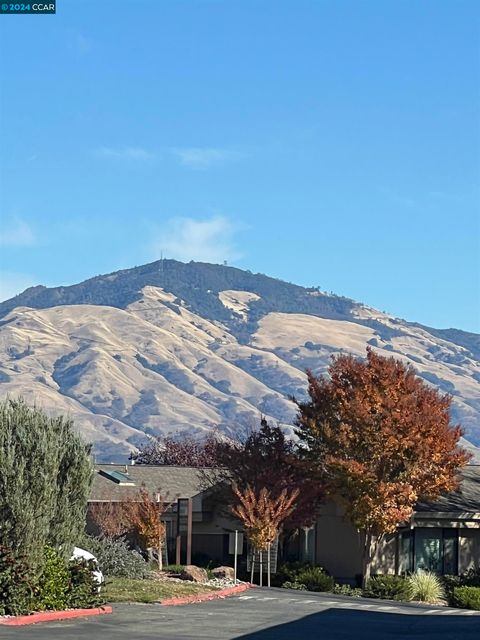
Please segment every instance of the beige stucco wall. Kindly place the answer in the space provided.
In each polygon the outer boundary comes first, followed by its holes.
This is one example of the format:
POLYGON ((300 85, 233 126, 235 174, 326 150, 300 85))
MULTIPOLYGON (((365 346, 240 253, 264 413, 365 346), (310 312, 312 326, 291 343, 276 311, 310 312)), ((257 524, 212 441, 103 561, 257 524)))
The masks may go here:
POLYGON ((459 572, 461 573, 471 568, 480 568, 480 529, 461 529, 459 536, 459 572))
MULTIPOLYGON (((333 501, 328 501, 322 508, 317 524, 316 557, 316 563, 324 567, 338 580, 353 581, 357 575, 362 573, 363 534, 355 529, 345 516, 343 508, 333 501)), ((378 545, 377 552, 372 564, 372 573, 394 574, 396 569, 397 542, 395 535, 385 537, 378 545)))

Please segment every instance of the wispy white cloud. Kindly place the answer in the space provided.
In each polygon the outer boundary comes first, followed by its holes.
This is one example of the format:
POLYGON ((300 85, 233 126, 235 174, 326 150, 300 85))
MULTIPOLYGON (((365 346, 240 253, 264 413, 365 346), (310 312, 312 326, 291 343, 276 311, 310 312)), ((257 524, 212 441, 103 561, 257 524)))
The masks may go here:
POLYGON ((220 263, 237 259, 241 256, 235 246, 234 236, 239 227, 223 216, 214 216, 208 219, 200 220, 181 217, 170 219, 158 236, 154 244, 155 254, 157 258, 161 255, 167 258, 172 258, 184 261, 195 260, 205 262, 220 263))
POLYGON ((141 147, 100 147, 96 149, 96 154, 104 157, 121 160, 142 161, 150 160, 154 157, 153 153, 146 149, 141 147))
POLYGON ((0 229, 0 246, 20 247, 25 246, 30 246, 35 244, 35 236, 32 229, 28 223, 20 219, 16 218, 7 225, 0 229))
POLYGON ((184 148, 172 148, 171 151, 177 159, 181 165, 198 170, 204 170, 216 166, 224 165, 229 162, 237 160, 241 158, 242 154, 234 150, 222 148, 196 147, 188 147, 184 148))
POLYGON ((25 289, 39 283, 34 281, 34 279, 31 275, 1 270, 0 273, 0 302, 11 298, 25 290, 25 289))

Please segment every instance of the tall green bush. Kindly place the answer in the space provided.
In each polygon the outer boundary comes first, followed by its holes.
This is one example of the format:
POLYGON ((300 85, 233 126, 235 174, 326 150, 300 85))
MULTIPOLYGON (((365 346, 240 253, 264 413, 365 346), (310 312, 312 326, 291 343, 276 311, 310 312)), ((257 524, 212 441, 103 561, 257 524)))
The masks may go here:
POLYGON ((88 496, 93 476, 93 468, 90 458, 90 449, 75 432, 72 420, 62 417, 50 417, 36 407, 30 407, 22 400, 7 399, 0 403, 0 545, 11 549, 14 554, 19 556, 28 552, 28 560, 33 572, 39 574, 43 561, 43 549, 47 544, 61 550, 65 558, 69 556, 84 527, 88 496))

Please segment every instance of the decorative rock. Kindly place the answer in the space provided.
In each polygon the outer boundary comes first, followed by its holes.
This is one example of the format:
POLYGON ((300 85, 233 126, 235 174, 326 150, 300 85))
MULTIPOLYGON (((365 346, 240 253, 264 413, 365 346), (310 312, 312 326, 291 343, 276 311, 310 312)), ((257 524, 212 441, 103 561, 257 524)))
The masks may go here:
POLYGON ((215 578, 224 578, 230 580, 234 580, 234 569, 231 567, 225 566, 222 566, 215 568, 212 570, 212 574, 213 574, 215 578))
POLYGON ((204 583, 208 581, 208 576, 206 570, 202 568, 198 567, 194 565, 186 565, 180 575, 181 580, 187 580, 200 583, 204 583))

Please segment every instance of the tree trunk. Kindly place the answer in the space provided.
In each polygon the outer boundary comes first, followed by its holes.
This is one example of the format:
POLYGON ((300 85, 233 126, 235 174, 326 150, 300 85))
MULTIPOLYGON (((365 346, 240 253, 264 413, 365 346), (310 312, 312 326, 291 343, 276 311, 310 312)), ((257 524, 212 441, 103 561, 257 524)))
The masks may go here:
POLYGON ((158 547, 157 551, 158 555, 158 570, 161 571, 162 571, 163 567, 162 550, 162 542, 161 537, 159 537, 158 542, 158 547))
POLYGON ((268 552, 267 561, 267 582, 269 589, 271 586, 271 543, 268 543, 267 554, 268 552))
POLYGON ((365 537, 363 550, 362 567, 362 588, 365 588, 367 582, 371 576, 371 564, 375 554, 379 538, 373 534, 369 529, 365 533, 365 537))

